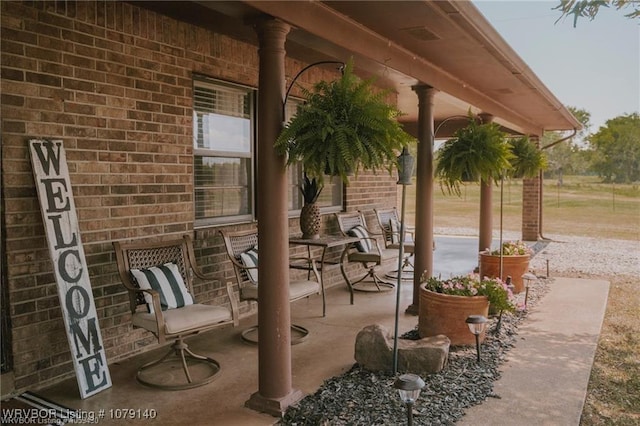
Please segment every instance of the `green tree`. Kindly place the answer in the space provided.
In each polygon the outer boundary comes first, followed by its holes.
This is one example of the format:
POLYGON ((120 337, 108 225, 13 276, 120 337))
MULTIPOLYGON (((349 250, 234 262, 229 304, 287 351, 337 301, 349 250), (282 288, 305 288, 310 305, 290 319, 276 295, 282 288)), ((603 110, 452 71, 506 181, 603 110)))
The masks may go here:
MULTIPOLYGON (((547 157, 548 167, 544 177, 553 177, 557 178, 560 185, 562 185, 564 174, 576 174, 573 168, 571 159, 573 152, 571 143, 569 141, 555 145, 546 151, 547 157)), ((542 139, 543 143, 551 136, 550 132, 546 132, 544 138, 542 139)), ((555 135, 553 135, 555 140, 559 138, 555 135)))
POLYGON ((605 182, 628 183, 640 180, 640 115, 636 113, 620 116, 609 120, 594 134, 589 137, 591 148, 591 167, 605 182))
POLYGON ((567 136, 562 132, 545 132, 541 140, 541 146, 544 147, 550 146, 546 151, 548 167, 544 177, 556 177, 561 185, 565 174, 583 174, 587 172, 588 168, 585 149, 588 147, 588 136, 591 125, 590 120, 591 114, 586 110, 571 106, 566 107, 582 125, 582 129, 578 131, 572 139, 556 144, 553 143, 567 136))
POLYGON ((573 26, 576 27, 578 18, 588 18, 593 21, 601 7, 608 7, 613 6, 618 10, 623 9, 627 10, 632 9, 623 16, 631 19, 640 18, 640 3, 632 0, 561 0, 560 4, 552 9, 559 10, 561 14, 556 23, 569 15, 573 15, 573 26))
POLYGON ((592 115, 587 111, 583 109, 572 106, 567 106, 567 108, 572 114, 580 123, 582 125, 582 129, 577 132, 576 137, 578 138, 577 145, 585 147, 584 146, 583 142, 590 132, 591 124, 590 120, 592 115))

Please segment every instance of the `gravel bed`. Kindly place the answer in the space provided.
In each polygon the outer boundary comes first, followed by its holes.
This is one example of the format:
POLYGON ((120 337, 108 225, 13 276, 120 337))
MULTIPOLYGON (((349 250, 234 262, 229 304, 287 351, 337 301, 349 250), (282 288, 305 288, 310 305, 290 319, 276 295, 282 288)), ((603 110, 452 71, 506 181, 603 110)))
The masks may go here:
MULTIPOLYGON (((605 239, 551 234, 546 236, 543 241, 546 245, 532 260, 530 266, 535 275, 546 275, 547 259, 549 262, 550 274, 577 276, 606 276, 627 275, 636 276, 640 275, 640 241, 605 239)), ((467 228, 453 228, 440 227, 433 229, 436 235, 451 235, 477 237, 478 233, 477 229, 467 228)), ((506 231, 503 234, 503 240, 516 240, 521 238, 520 232, 506 231)), ((498 234, 494 231, 493 238, 499 238, 498 234)))
MULTIPOLYGON (((451 347, 447 368, 438 374, 419 374, 427 383, 413 409, 415 425, 452 425, 463 416, 466 408, 479 404, 488 398, 501 398, 493 392, 493 384, 500 376, 500 367, 516 340, 518 327, 527 315, 527 311, 520 311, 514 314, 505 314, 500 322, 497 318, 490 318, 487 335, 482 347, 482 361, 477 364, 475 348, 451 347)), ((295 405, 288 408, 279 425, 406 425, 406 408, 399 400, 397 392, 392 386, 396 377, 390 373, 370 372, 355 365, 344 374, 325 381, 315 394, 306 397, 295 405)), ((532 310, 548 290, 553 278, 547 278, 547 267, 551 275, 589 276, 638 275, 640 271, 640 245, 637 241, 607 240, 579 237, 553 235, 535 245, 536 253, 531 262, 531 269, 539 278, 530 286, 527 303, 528 311, 532 310)), ((441 235, 474 235, 474 231, 463 228, 440 228, 435 231, 441 235)), ((417 330, 409 330, 401 338, 417 338, 417 330)), ((503 239, 518 239, 517 233, 504 233, 503 239)), ((516 296, 521 304, 524 300, 524 292, 516 296)))
POLYGON ((538 275, 546 275, 546 263, 548 259, 551 273, 561 276, 618 276, 623 275, 636 276, 640 275, 640 241, 602 239, 570 236, 548 235, 549 244, 532 259, 529 267, 538 275))
MULTIPOLYGON (((442 372, 434 374, 418 373, 425 381, 426 385, 414 407, 414 425, 452 425, 463 416, 465 408, 482 403, 488 397, 501 397, 493 393, 493 382, 500 377, 499 369, 516 340, 518 324, 527 316, 527 311, 520 311, 514 314, 505 314, 500 322, 498 317, 489 318, 486 338, 481 347, 481 362, 477 363, 475 347, 452 347, 449 354, 448 366, 442 372)), ((367 371, 355 364, 350 370, 343 374, 325 381, 315 394, 306 397, 295 405, 290 407, 279 424, 316 426, 321 425, 406 425, 406 408, 399 400, 397 391, 392 387, 397 376, 387 373, 367 371)), ((527 303, 530 311, 546 293, 550 279, 539 278, 530 288, 527 303)), ((400 337, 409 339, 418 339, 417 330, 409 330, 400 337)), ((523 304, 524 297, 524 293, 517 295, 518 302, 523 304)))

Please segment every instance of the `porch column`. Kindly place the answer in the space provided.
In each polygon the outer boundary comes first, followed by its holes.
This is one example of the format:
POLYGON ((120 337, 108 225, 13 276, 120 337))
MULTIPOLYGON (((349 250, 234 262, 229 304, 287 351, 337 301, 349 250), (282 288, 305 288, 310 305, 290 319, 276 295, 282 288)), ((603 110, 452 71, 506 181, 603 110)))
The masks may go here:
POLYGON ((429 277, 433 272, 433 161, 434 139, 434 97, 437 90, 425 84, 421 84, 412 87, 418 97, 418 142, 417 161, 415 233, 414 268, 413 299, 412 303, 405 312, 416 316, 419 312, 420 278, 425 270, 429 277))
MULTIPOLYGON (((522 239, 526 241, 536 241, 542 236, 542 171, 536 178, 523 178, 522 227, 522 239)), ((530 137, 532 143, 539 145, 538 137, 530 137)))
POLYGON ((286 37, 290 29, 289 25, 276 20, 266 20, 256 25, 259 42, 259 62, 257 148, 257 197, 258 239, 260 260, 258 273, 259 283, 258 319, 259 333, 258 358, 259 388, 244 405, 249 408, 277 416, 281 416, 288 406, 300 400, 303 395, 301 391, 292 390, 290 312, 288 262, 289 257, 287 187, 285 158, 276 154, 273 145, 282 127, 283 117, 283 101, 285 90, 285 75, 284 66, 286 37))
MULTIPOLYGON (((492 180, 486 181, 483 179, 480 183, 480 201, 479 224, 479 252, 491 247, 492 239, 492 180)), ((489 114, 478 114, 484 124, 492 122, 494 117, 489 114)))

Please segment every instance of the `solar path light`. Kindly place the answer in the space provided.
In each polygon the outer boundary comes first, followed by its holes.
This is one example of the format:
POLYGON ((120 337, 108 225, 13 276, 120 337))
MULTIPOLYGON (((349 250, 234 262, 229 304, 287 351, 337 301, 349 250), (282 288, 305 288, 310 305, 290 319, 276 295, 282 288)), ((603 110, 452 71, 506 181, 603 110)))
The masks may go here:
POLYGON ((413 426, 413 405, 419 397, 421 391, 425 385, 425 383, 421 377, 415 374, 407 373, 398 377, 394 383, 394 386, 398 391, 401 401, 405 403, 407 410, 407 420, 409 426, 413 426))
POLYGON ((471 333, 475 335, 477 356, 477 362, 480 362, 480 349, 479 336, 484 330, 487 322, 487 318, 481 315, 469 315, 465 321, 468 326, 471 333))

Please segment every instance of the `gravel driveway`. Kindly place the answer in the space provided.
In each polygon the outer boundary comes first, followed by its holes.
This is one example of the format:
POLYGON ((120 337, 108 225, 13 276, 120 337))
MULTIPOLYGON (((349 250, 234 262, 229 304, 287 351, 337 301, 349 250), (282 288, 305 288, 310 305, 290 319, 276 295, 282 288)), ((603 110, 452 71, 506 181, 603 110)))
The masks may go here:
MULTIPOLYGON (((532 259, 530 266, 534 273, 541 275, 546 275, 546 263, 548 259, 551 275, 578 277, 582 275, 599 276, 625 275, 636 276, 640 275, 640 230, 635 241, 625 240, 603 239, 561 235, 545 235, 547 246, 532 259)), ((455 235, 478 236, 477 230, 469 228, 435 228, 435 233, 439 235, 455 235)), ((521 236, 520 232, 505 231, 503 235, 503 240, 518 240, 521 236)), ((494 230, 494 238, 499 238, 498 232, 494 230)))

